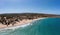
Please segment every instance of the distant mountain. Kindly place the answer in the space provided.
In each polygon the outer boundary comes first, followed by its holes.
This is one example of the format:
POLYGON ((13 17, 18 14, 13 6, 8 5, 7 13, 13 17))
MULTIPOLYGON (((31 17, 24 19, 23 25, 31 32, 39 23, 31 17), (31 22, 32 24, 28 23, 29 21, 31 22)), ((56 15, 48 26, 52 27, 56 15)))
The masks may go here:
POLYGON ((38 17, 36 16, 41 17, 60 17, 60 15, 52 14, 48 14, 36 13, 8 13, 4 14, 0 14, 0 16, 7 16, 5 17, 10 16, 32 16, 30 17, 34 16, 38 17))

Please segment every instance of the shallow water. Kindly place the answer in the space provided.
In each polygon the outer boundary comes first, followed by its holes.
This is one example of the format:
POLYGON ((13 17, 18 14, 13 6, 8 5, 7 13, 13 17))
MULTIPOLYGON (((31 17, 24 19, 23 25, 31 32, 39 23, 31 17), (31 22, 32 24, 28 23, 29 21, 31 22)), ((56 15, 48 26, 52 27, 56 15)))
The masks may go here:
POLYGON ((47 19, 38 20, 34 22, 32 22, 32 25, 29 25, 25 27, 21 27, 14 30, 11 29, 0 31, 0 35, 60 35, 60 18, 45 18, 47 19))

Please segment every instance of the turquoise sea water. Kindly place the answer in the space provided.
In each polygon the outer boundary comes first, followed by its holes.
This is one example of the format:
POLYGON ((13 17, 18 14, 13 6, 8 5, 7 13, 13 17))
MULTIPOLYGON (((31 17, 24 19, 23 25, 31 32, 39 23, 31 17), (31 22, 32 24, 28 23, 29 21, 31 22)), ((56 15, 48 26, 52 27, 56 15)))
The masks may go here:
POLYGON ((33 24, 25 27, 23 27, 13 30, 12 29, 10 30, 11 29, 0 31, 0 35, 60 35, 60 18, 45 18, 47 19, 38 20, 31 23, 33 24))

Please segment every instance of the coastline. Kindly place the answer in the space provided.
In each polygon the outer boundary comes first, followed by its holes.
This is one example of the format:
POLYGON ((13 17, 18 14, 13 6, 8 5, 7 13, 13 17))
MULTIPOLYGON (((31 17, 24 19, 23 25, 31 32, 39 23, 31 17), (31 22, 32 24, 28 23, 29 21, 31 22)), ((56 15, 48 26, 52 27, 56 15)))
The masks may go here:
POLYGON ((28 20, 30 19, 25 20, 25 19, 21 21, 16 23, 14 26, 10 25, 8 27, 5 25, 1 25, 0 23, 0 30, 7 29, 13 29, 13 30, 17 28, 24 27, 25 27, 31 24, 31 22, 33 22, 37 20, 44 19, 46 18, 36 18, 38 19, 28 20))

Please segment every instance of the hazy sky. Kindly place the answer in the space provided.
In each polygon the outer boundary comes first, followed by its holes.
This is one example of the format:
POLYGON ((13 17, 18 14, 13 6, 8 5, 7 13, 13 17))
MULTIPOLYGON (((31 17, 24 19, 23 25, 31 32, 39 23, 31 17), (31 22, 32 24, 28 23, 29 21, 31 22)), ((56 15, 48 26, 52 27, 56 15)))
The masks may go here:
POLYGON ((60 0, 0 0, 0 13, 27 13, 25 12, 29 13, 33 13, 31 12, 36 13, 36 12, 39 13, 45 13, 56 14, 60 14, 60 0))

